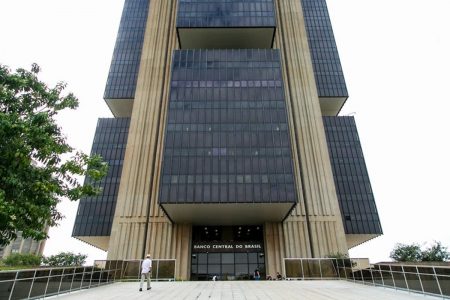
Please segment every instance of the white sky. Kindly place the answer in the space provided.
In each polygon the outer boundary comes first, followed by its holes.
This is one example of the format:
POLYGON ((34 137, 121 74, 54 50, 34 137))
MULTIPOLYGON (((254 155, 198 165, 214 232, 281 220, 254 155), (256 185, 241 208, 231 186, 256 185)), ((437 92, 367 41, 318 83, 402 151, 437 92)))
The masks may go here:
MULTIPOLYGON (((389 260, 389 254, 396 242, 407 243, 416 242, 420 244, 437 240, 450 248, 450 208, 449 189, 450 151, 448 110, 450 106, 450 0, 327 0, 350 96, 341 114, 355 114, 361 141, 384 232, 382 236, 350 251, 351 257, 369 257, 372 262, 389 260)), ((60 117, 61 124, 72 146, 89 153, 98 117, 112 116, 102 99, 124 0, 0 0, 0 64, 29 68, 34 61, 42 67, 41 79, 53 86, 58 80, 68 82, 68 89, 80 98, 80 108, 60 117)), ((70 237, 78 204, 64 201, 59 208, 66 216, 59 227, 51 229, 44 254, 49 256, 64 250, 89 254, 88 262, 106 257, 105 253, 70 237)))

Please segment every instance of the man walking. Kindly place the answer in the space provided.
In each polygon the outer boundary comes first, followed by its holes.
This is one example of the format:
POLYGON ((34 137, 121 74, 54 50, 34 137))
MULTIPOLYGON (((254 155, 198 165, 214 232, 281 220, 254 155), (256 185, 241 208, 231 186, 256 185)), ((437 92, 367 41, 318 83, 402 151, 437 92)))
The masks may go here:
POLYGON ((147 280, 147 290, 149 290, 151 289, 150 282, 151 284, 151 279, 152 263, 151 256, 152 255, 148 254, 147 255, 143 262, 142 261, 141 270, 141 275, 140 286, 139 291, 142 291, 143 284, 145 279, 147 280))

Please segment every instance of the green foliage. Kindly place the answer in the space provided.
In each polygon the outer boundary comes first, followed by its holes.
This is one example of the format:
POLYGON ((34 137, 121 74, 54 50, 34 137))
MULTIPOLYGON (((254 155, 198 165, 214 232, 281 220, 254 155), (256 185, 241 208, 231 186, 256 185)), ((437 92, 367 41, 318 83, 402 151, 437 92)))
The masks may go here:
POLYGON ((419 245, 417 244, 413 244, 409 245, 398 243, 394 248, 390 254, 390 257, 396 261, 407 262, 407 261, 412 262, 414 262, 421 261, 422 257, 422 253, 419 245))
POLYGON ((15 266, 19 267, 24 266, 39 266, 41 262, 41 256, 32 254, 26 254, 14 253, 12 254, 11 254, 3 260, 3 264, 6 266, 15 266))
POLYGON ((450 254, 447 250, 447 247, 442 246, 441 242, 435 241, 431 246, 426 249, 422 251, 420 246, 417 244, 406 245, 404 244, 397 244, 389 256, 396 261, 411 262, 415 262, 424 261, 433 262, 446 261, 450 259, 450 254))
POLYGON ((422 251, 422 261, 427 261, 440 262, 449 260, 450 256, 450 254, 447 250, 447 247, 442 246, 441 242, 435 241, 434 244, 427 248, 426 250, 422 251))
POLYGON ((328 255, 324 256, 327 258, 332 258, 337 260, 332 262, 334 263, 336 262, 338 266, 345 267, 351 267, 356 266, 356 262, 355 262, 350 259, 348 254, 346 254, 339 252, 335 252, 337 253, 332 253, 328 255))
POLYGON ((335 252, 337 253, 332 253, 328 255, 325 256, 328 258, 343 259, 347 259, 349 258, 348 254, 346 254, 339 252, 335 252))
POLYGON ((61 253, 47 257, 43 257, 43 264, 49 266, 55 267, 76 266, 80 266, 84 264, 87 257, 87 255, 81 254, 80 253, 76 254, 75 254, 71 252, 61 252, 61 253))
POLYGON ((67 84, 59 83, 51 89, 44 83, 38 80, 37 75, 41 69, 34 63, 30 72, 19 68, 14 74, 6 66, 0 65, 0 246, 4 246, 17 237, 17 232, 22 230, 22 238, 30 237, 37 240, 45 239, 47 235, 45 231, 46 226, 55 226, 63 217, 56 207, 62 197, 66 197, 71 200, 77 200, 84 196, 96 195, 101 191, 93 185, 107 173, 107 166, 99 156, 91 156, 75 151, 67 142, 55 120, 55 116, 64 109, 75 109, 78 105, 78 100, 72 93, 61 95, 67 84), (77 180, 81 176, 86 176, 92 184, 83 185, 77 180))

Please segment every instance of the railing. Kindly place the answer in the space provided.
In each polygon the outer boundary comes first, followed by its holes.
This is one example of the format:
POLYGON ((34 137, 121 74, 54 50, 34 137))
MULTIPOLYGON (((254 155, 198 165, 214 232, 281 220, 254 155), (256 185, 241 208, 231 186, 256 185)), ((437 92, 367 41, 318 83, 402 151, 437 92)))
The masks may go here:
POLYGON ((120 269, 103 269, 91 266, 89 267, 77 267, 55 268, 42 268, 30 270, 6 271, 0 272, 0 299, 33 299, 60 294, 77 290, 90 288, 114 282, 116 274, 120 273, 120 269))
MULTIPOLYGON (((157 281, 175 281, 175 273, 176 259, 158 259, 156 260, 152 260, 152 268, 151 279, 157 281)), ((125 281, 129 280, 131 281, 140 279, 142 260, 126 260, 122 262, 121 269, 122 271, 121 275, 120 280, 125 281)), ((106 261, 95 261, 94 265, 101 265, 106 261)))
POLYGON ((438 295, 444 298, 450 299, 450 267, 431 266, 423 265, 410 265, 388 264, 375 264, 373 267, 352 272, 349 280, 356 282, 378 286, 382 286, 419 293, 436 296, 438 295))
MULTIPOLYGON (((66 267, 44 268, 10 271, 0 271, 0 299, 16 300, 17 299, 34 299, 43 298, 69 292, 96 287, 122 280, 136 280, 140 278, 140 267, 142 260, 125 260, 109 261, 104 260, 100 261, 95 261, 94 266, 82 267, 66 267)), ((168 260, 153 260, 152 280, 175 280, 175 259, 168 260)))
POLYGON ((413 265, 391 264, 380 264, 370 265, 368 259, 336 259, 330 258, 318 259, 284 258, 284 268, 283 272, 286 279, 291 280, 320 279, 335 279, 348 280, 352 282, 397 289, 428 295, 439 296, 446 299, 450 299, 450 267, 444 266, 413 265))

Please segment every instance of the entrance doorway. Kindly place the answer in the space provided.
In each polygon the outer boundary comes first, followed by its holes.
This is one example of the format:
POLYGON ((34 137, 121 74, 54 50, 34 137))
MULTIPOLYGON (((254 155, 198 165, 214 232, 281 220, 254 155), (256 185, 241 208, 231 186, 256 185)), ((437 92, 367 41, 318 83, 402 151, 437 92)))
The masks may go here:
POLYGON ((258 270, 261 278, 265 278, 265 258, 263 238, 263 226, 194 226, 193 229, 191 268, 191 280, 210 280, 215 277, 219 280, 239 280, 254 279, 255 270, 258 270))

